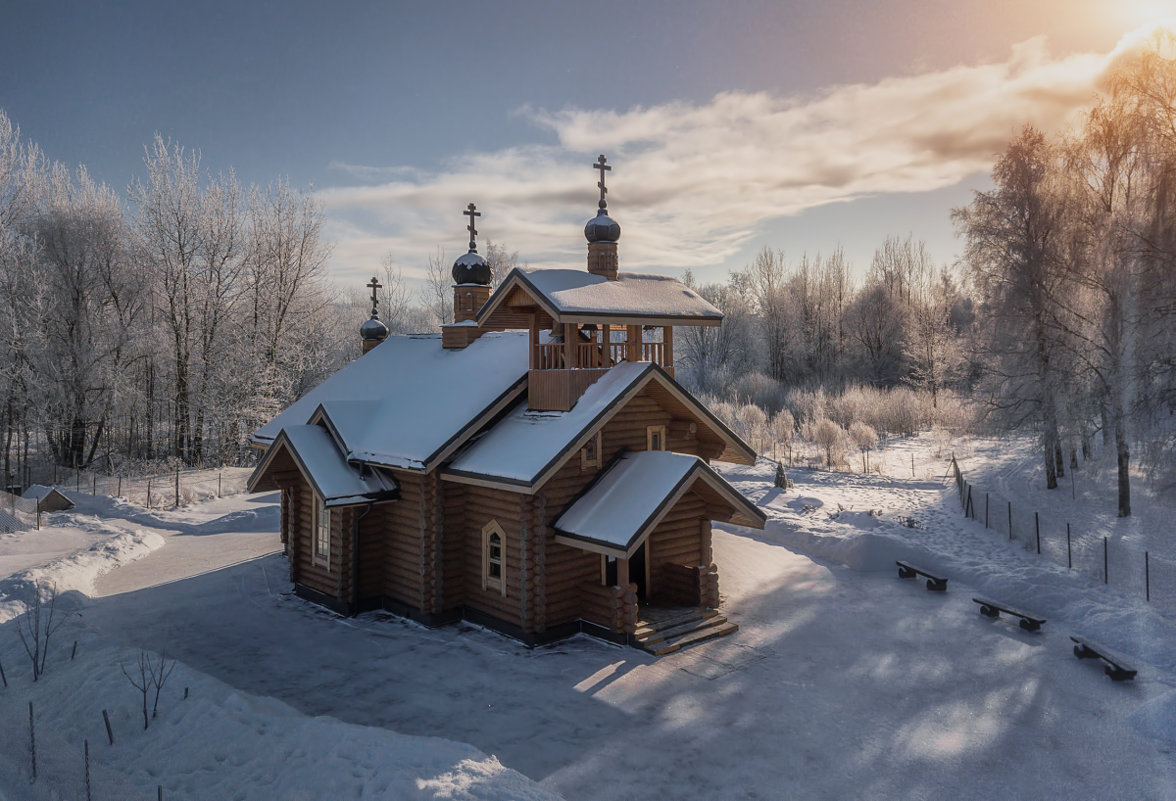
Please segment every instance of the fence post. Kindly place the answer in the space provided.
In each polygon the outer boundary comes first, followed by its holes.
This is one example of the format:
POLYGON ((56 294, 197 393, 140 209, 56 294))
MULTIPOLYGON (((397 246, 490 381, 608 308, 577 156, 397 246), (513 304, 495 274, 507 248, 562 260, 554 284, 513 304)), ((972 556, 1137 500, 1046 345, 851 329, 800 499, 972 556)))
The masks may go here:
POLYGON ((1145 550, 1145 599, 1150 603, 1150 575, 1149 556, 1149 552, 1145 550))
POLYGON ((121 491, 121 486, 122 478, 120 474, 117 479, 117 491, 116 495, 120 498, 122 494, 121 491))
POLYGON ((151 477, 149 476, 147 480, 147 488, 146 509, 150 510, 151 506, 151 477))
POLYGON ((180 505, 180 472, 178 467, 175 473, 175 502, 174 506, 177 507, 180 505))
POLYGON ((1070 524, 1071 523, 1067 522, 1067 553, 1068 569, 1072 569, 1071 535, 1070 528, 1070 524))
POLYGON ((97 474, 95 473, 92 478, 92 495, 97 495, 96 489, 97 479, 97 474))
POLYGON ((222 495, 222 473, 218 471, 218 489, 217 496, 219 499, 222 495))
POLYGON ((37 776, 36 749, 34 719, 34 709, 33 702, 30 700, 29 705, 30 749, 32 776, 34 783, 37 776))
POLYGON ((1012 523, 1011 504, 1011 500, 1008 503, 1008 526, 1009 540, 1011 541, 1013 538, 1013 528, 1012 523))
POLYGON ((969 484, 967 498, 965 506, 965 516, 974 519, 974 509, 972 501, 972 486, 969 484))
POLYGON ((1109 584, 1108 563, 1108 538, 1104 535, 1104 584, 1109 584))
POLYGON ((80 468, 75 466, 75 491, 80 492, 80 468))
POLYGON ((985 522, 986 530, 989 526, 989 494, 987 491, 985 494, 985 522))
POLYGON ((1037 555, 1041 553, 1040 535, 1039 518, 1039 513, 1035 510, 1035 523, 1036 545, 1037 555))
POLYGON ((36 504, 36 530, 40 531, 41 525, 41 500, 42 499, 38 498, 36 504))

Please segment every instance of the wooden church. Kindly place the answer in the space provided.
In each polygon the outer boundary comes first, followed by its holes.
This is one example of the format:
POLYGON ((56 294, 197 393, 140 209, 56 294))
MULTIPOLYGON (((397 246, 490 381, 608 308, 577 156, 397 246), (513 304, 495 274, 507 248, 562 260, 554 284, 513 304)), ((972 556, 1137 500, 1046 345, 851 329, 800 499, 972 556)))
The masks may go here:
POLYGON ((296 593, 346 614, 380 607, 433 626, 466 618, 534 644, 585 631, 622 642, 687 641, 735 630, 713 611, 720 605, 718 568, 712 559, 711 521, 763 528, 764 515, 709 466, 711 459, 750 464, 755 452, 674 380, 674 327, 721 325, 723 314, 688 287, 668 277, 618 272, 619 225, 607 215, 605 172, 611 168, 599 157, 599 212, 586 226, 587 269, 514 269, 491 294, 492 269, 476 250, 475 206, 468 205, 470 249, 453 264, 455 321, 437 335, 390 335, 378 318, 374 280, 372 317, 361 328, 364 354, 253 433, 251 442, 266 451, 249 482, 250 491, 281 491, 281 532, 296 593))

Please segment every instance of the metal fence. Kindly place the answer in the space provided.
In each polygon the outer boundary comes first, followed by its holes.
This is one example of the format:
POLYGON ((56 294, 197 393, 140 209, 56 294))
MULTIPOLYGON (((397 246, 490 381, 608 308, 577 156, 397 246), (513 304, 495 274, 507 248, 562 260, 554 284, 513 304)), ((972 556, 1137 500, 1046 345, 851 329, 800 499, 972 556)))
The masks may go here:
POLYGON ((953 455, 952 466, 962 508, 966 516, 1051 561, 1113 586, 1129 591, 1166 610, 1176 611, 1176 561, 1150 552, 1146 545, 1128 541, 1117 535, 1105 535, 1084 529, 1082 521, 1061 520, 1043 514, 1022 503, 1018 504, 998 493, 970 483, 964 476, 953 455))

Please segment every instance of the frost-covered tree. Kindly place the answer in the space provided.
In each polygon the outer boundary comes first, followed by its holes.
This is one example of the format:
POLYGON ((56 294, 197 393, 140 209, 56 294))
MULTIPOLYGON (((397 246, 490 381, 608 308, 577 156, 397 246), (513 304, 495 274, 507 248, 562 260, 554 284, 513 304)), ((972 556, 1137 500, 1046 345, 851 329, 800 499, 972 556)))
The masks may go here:
POLYGON ((1028 125, 1008 146, 993 168, 994 190, 977 193, 970 205, 953 211, 953 219, 966 241, 966 267, 985 300, 986 331, 983 335, 981 358, 989 404, 1012 429, 1027 424, 1039 427, 1047 488, 1057 487, 1056 453, 1059 449, 1057 417, 1060 387, 1055 360, 1059 347, 1057 331, 1053 324, 1055 297, 1060 288, 1059 253, 1061 206, 1056 189, 1057 152, 1041 133, 1028 125))

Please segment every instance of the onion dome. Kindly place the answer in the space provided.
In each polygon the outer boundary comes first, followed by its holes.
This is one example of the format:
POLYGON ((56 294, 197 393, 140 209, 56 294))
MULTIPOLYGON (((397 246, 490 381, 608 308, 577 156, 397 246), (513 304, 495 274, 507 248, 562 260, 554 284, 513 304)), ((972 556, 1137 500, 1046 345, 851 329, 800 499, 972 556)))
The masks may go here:
POLYGON ((476 209, 476 205, 470 202, 463 214, 471 219, 467 229, 470 233, 469 248, 468 252, 455 260, 452 270, 452 276, 455 284, 474 284, 487 286, 491 284, 493 275, 491 266, 477 252, 475 218, 482 215, 476 209))
POLYGON ((600 193, 597 215, 585 225, 585 235, 588 243, 605 242, 618 242, 620 235, 620 227, 618 223, 610 218, 607 213, 605 173, 613 168, 608 165, 605 157, 602 153, 593 167, 600 172, 600 180, 598 186, 600 193))
POLYGON ((452 269, 452 276, 455 284, 470 284, 489 285, 492 281, 492 268, 474 249, 456 259, 452 269))
POLYGON ((389 334, 389 330, 383 322, 379 320, 377 312, 374 309, 371 318, 364 323, 361 327, 361 337, 364 342, 372 342, 377 343, 381 342, 387 338, 389 334))
POLYGON ((586 224, 584 231, 588 243, 601 242, 618 242, 620 235, 620 225, 608 216, 605 209, 601 208, 600 212, 586 224))

